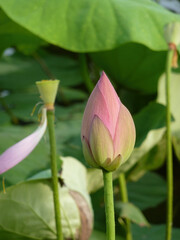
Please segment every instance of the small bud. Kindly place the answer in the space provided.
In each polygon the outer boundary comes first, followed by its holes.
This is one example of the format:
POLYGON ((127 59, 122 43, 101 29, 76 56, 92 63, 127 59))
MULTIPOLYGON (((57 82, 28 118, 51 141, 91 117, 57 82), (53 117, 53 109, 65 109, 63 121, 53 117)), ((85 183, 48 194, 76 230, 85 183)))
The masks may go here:
POLYGON ((164 31, 165 39, 168 44, 173 44, 177 47, 180 43, 180 22, 173 22, 171 23, 170 23, 166 25, 165 26, 164 31))
POLYGON ((40 93, 42 99, 44 103, 47 110, 53 110, 54 108, 54 104, 57 93, 59 82, 59 80, 44 80, 36 82, 36 84, 40 93))
POLYGON ((81 134, 83 149, 84 156, 88 164, 93 167, 98 168, 102 168, 108 171, 112 171, 116 170, 119 166, 127 160, 131 153, 134 147, 135 141, 135 128, 133 120, 130 113, 127 109, 121 102, 107 76, 103 73, 100 79, 94 89, 90 97, 86 106, 83 118, 81 134))

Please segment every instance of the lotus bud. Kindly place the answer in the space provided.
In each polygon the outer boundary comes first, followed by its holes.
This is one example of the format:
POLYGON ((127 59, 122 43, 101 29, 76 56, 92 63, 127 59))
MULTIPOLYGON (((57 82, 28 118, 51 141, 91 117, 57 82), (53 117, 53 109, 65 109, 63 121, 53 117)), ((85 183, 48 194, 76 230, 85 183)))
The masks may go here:
POLYGON ((54 108, 54 104, 57 93, 59 82, 59 80, 44 80, 36 82, 36 84, 40 93, 42 99, 44 103, 47 110, 53 110, 54 108))
POLYGON ((135 141, 135 128, 133 120, 128 110, 121 102, 117 94, 108 78, 104 72, 103 72, 101 77, 90 96, 85 109, 82 124, 81 137, 83 148, 84 157, 89 165, 96 168, 100 168, 104 169, 108 171, 112 171, 116 170, 119 166, 127 160, 131 153, 134 147, 135 141))

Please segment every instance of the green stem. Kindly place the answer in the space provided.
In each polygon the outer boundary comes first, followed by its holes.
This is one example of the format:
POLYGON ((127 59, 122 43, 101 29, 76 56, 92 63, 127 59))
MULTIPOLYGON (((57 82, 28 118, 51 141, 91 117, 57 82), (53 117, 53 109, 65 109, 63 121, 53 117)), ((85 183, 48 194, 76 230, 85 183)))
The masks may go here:
POLYGON ((63 235, 62 231, 61 218, 60 204, 59 195, 59 190, 58 175, 56 157, 56 142, 55 138, 54 121, 54 111, 50 110, 47 110, 48 127, 49 131, 50 146, 51 156, 51 163, 52 181, 53 189, 54 207, 56 224, 57 236, 57 240, 63 240, 63 235))
MULTIPOLYGON (((124 173, 121 173, 119 176, 119 183, 121 195, 121 198, 122 202, 127 203, 128 201, 128 195, 127 190, 126 181, 124 173)), ((132 240, 131 228, 131 224, 129 219, 125 219, 126 225, 126 240, 132 240)))
POLYGON ((87 64, 86 55, 84 53, 80 53, 79 56, 80 65, 82 76, 84 80, 86 87, 89 92, 90 93, 91 93, 94 87, 94 86, 89 76, 88 68, 87 64))
POLYGON ((173 164, 172 151, 171 132, 171 118, 170 99, 170 81, 171 67, 173 55, 173 50, 170 50, 170 48, 167 55, 166 70, 166 108, 167 106, 166 114, 166 118, 167 138, 167 182, 168 186, 167 207, 167 214, 166 233, 166 240, 171 240, 172 230, 173 210, 173 164))
POLYGON ((106 239, 109 240, 115 240, 115 225, 114 208, 113 190, 112 177, 112 172, 108 172, 104 170, 103 170, 104 188, 104 197, 105 203, 106 221, 106 239))

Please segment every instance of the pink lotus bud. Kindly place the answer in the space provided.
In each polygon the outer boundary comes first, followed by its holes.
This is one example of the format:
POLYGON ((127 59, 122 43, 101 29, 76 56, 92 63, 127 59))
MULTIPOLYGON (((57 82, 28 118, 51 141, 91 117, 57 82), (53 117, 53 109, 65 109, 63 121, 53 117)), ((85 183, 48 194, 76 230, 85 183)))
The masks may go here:
POLYGON ((90 96, 86 106, 83 118, 82 124, 81 137, 83 148, 84 157, 90 166, 97 168, 102 168, 108 171, 112 171, 116 170, 119 166, 127 160, 131 153, 134 147, 135 141, 135 128, 133 120, 130 113, 127 109, 121 102, 118 96, 111 83, 104 72, 103 72, 101 77, 90 96))

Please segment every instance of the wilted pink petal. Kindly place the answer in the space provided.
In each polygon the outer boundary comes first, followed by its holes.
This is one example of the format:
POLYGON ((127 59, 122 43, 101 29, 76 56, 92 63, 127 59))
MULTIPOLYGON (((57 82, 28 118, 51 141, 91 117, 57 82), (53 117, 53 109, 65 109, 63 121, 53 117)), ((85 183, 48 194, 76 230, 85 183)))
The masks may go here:
POLYGON ((0 156, 0 174, 4 173, 5 172, 16 165, 28 156, 36 146, 39 142, 44 134, 47 126, 46 111, 45 107, 42 111, 42 118, 41 123, 37 130, 33 133, 17 143, 9 148, 3 153, 0 156))

